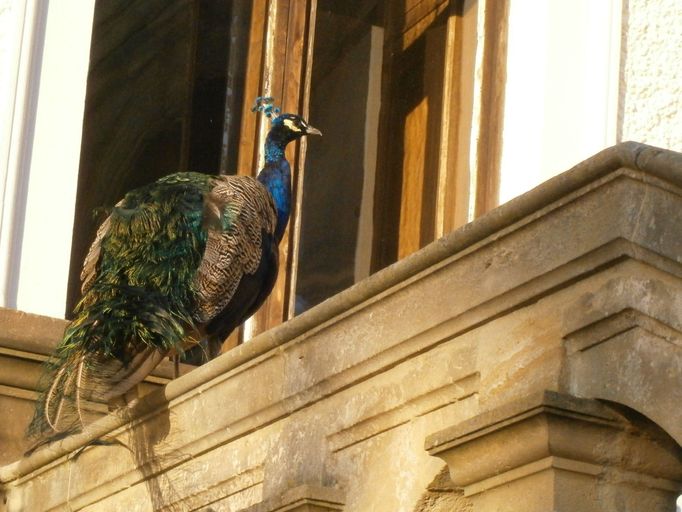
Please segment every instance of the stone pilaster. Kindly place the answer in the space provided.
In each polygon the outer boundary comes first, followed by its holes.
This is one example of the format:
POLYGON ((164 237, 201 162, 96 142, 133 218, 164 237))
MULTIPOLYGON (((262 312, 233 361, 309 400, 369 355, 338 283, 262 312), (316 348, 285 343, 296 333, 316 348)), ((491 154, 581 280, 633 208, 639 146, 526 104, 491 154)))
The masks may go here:
POLYGON ((333 488, 305 485, 301 485, 287 491, 279 497, 272 498, 242 511, 243 512, 332 512, 343 510, 344 501, 343 494, 340 490, 333 488))

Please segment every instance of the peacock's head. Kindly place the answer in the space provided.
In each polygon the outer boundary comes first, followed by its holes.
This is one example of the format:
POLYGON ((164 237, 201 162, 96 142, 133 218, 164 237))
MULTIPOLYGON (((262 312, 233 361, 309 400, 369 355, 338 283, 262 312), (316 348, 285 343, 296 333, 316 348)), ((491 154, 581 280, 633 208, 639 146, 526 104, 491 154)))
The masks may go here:
POLYGON ((310 125, 298 115, 285 113, 273 118, 271 126, 271 132, 278 132, 283 138, 289 142, 306 135, 322 135, 321 131, 310 125))
POLYGON ((269 134, 270 139, 281 142, 288 143, 306 135, 322 135, 321 131, 308 124, 305 120, 295 114, 286 113, 280 114, 280 109, 274 105, 274 99, 271 97, 258 97, 255 101, 252 111, 258 111, 264 113, 271 121, 271 128, 269 134))

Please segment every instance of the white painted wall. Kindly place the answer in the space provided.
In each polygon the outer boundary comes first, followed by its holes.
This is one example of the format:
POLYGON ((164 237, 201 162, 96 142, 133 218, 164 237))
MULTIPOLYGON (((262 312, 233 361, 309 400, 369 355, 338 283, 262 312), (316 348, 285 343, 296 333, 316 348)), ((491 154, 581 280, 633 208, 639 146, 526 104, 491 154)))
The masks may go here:
POLYGON ((1 203, 0 216, 0 288, 2 305, 15 307, 23 223, 30 164, 30 150, 32 141, 44 37, 44 28, 47 16, 47 6, 44 2, 29 0, 11 0, 2 6, 0 13, 2 56, 2 79, 0 87, 0 129, 2 137, 0 148, 1 203))
POLYGON ((508 76, 505 98, 500 203, 504 202, 528 190, 604 148, 616 143, 621 16, 622 10, 621 0, 510 0, 510 11, 507 72, 508 76))
MULTIPOLYGON (((23 20, 23 38, 18 52, 10 45, 3 46, 10 56, 3 59, 3 68, 16 79, 16 94, 6 87, 0 90, 2 104, 13 107, 0 112, 3 134, 10 133, 8 159, 0 163, 5 180, 0 238, 0 279, 3 295, 2 305, 40 314, 63 317, 65 305, 85 94, 94 6, 94 0, 17 0, 16 4, 25 4, 26 10, 23 20)), ((6 16, 0 23, 16 23, 6 16)))
POLYGON ((634 140, 682 152, 682 2, 678 0, 627 0, 622 51, 623 64, 621 78, 621 119, 620 140, 634 140))
POLYGON ((501 204, 528 190, 606 147, 625 140, 633 140, 682 152, 682 2, 674 0, 511 0, 502 159, 500 200, 501 204))
MULTIPOLYGON (((0 119, 4 121, 11 119, 14 106, 13 100, 16 87, 19 51, 21 45, 23 22, 25 14, 25 3, 18 0, 0 0, 0 71, 0 119)), ((0 164, 0 170, 2 178, 1 183, 5 183, 6 162, 8 158, 9 144, 9 137, 11 133, 11 124, 3 121, 0 125, 0 164)))

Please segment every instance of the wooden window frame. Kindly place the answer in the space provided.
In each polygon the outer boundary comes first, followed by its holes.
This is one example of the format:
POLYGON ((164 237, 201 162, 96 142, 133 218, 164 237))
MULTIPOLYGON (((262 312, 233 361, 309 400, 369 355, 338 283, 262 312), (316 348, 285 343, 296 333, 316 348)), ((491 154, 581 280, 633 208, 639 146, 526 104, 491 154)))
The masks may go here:
MULTIPOLYGON (((270 122, 263 116, 255 116, 251 111, 253 99, 258 96, 273 96, 284 112, 296 112, 307 118, 311 69, 310 64, 317 0, 253 0, 252 7, 242 120, 239 140, 237 173, 255 175, 264 163, 263 146, 270 122)), ((291 164, 293 197, 291 220, 279 247, 280 273, 270 296, 256 314, 225 344, 223 351, 280 323, 293 316, 293 290, 295 285, 297 268, 295 264, 298 252, 301 202, 306 142, 305 138, 287 148, 287 158, 291 164)))
MULTIPOLYGON (((365 243, 370 247, 369 270, 377 271, 404 255, 468 222, 496 205, 499 185, 500 140, 505 71, 508 0, 385 0, 384 8, 381 104, 378 123, 377 162, 372 203, 374 207, 371 233, 367 233, 365 243), (438 52, 443 51, 442 89, 436 102, 442 124, 436 138, 428 140, 430 160, 436 153, 437 177, 424 194, 403 194, 400 181, 390 175, 391 167, 381 163, 390 149, 391 142, 386 127, 390 125, 393 113, 391 90, 387 85, 394 57, 390 39, 409 46, 438 16, 438 52), (423 196, 430 198, 435 195, 433 211, 419 220, 428 240, 419 232, 418 239, 390 254, 385 253, 380 241, 381 236, 399 229, 395 219, 395 199, 418 212, 423 196), (444 12, 446 16, 444 46, 440 47, 444 12), (385 210, 390 203, 394 211, 385 210)), ((250 111, 256 96, 273 96, 283 110, 308 117, 318 0, 232 0, 229 34, 241 42, 229 45, 222 145, 218 168, 211 171, 255 175, 264 163, 263 144, 270 125, 267 119, 250 111)), ((280 273, 271 295, 258 312, 225 345, 225 350, 292 317, 295 313, 295 296, 300 246, 303 183, 306 142, 304 138, 286 149, 292 170, 293 209, 289 226, 280 245, 280 273)), ((191 113, 196 76, 194 70, 199 53, 199 3, 191 3, 193 28, 188 49, 187 108, 183 118, 179 168, 187 167, 193 135, 191 113)), ((86 246, 81 235, 72 252, 72 275, 78 275, 86 246)), ((69 296, 71 305, 76 302, 78 287, 74 281, 69 296)), ((315 143, 334 144, 340 142, 323 138, 315 143)))
MULTIPOLYGON (((448 10, 445 40, 445 70, 443 79, 442 128, 437 144, 438 168, 433 235, 437 238, 461 226, 498 205, 499 174, 509 0, 432 0, 436 8, 448 10)), ((284 111, 297 112, 307 118, 310 93, 317 0, 252 0, 251 18, 236 172, 254 175, 263 165, 263 144, 270 123, 261 116, 255 116, 250 111, 253 98, 263 95, 274 96, 284 111)), ((280 246, 280 274, 271 295, 263 306, 226 345, 225 350, 293 317, 301 219, 301 204, 306 146, 305 138, 286 149, 292 170, 293 209, 290 223, 280 246)), ((374 204, 383 205, 390 188, 384 189, 386 179, 378 168, 374 204)), ((379 205, 375 211, 374 240, 383 230, 396 228, 381 221, 388 218, 379 205)), ((382 111, 380 115, 379 149, 390 142, 382 139, 382 124, 389 122, 390 116, 382 89, 382 111)), ((372 271, 379 270, 389 262, 376 244, 373 248, 372 271)), ((390 48, 384 47, 384 76, 391 65, 390 48)), ((411 0, 412 4, 428 4, 429 0, 411 0)), ((428 22, 427 15, 421 23, 428 22)))

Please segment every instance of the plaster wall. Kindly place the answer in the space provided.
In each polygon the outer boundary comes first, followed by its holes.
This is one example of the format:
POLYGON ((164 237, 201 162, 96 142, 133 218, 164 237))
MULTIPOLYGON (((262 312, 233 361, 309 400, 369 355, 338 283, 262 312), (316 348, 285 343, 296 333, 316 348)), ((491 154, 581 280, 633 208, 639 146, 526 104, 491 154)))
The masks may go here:
POLYGON ((68 273, 64 271, 55 272, 54 269, 66 269, 69 265, 82 127, 94 0, 60 0, 49 4, 34 131, 30 159, 30 178, 27 190, 19 269, 13 270, 19 275, 16 287, 16 308, 63 318, 68 273))
MULTIPOLYGON (((14 89, 16 85, 17 61, 21 39, 22 20, 24 12, 24 3, 14 0, 0 0, 0 68, 3 72, 0 76, 0 153, 1 162, 5 162, 7 158, 8 142, 10 131, 10 125, 8 121, 12 116, 14 89)), ((4 166, 0 166, 2 173, 4 179, 4 166)), ((6 182, 3 178, 2 183, 6 182)))
POLYGON ((0 133, 3 137, 0 146, 0 174, 2 178, 2 208, 0 236, 0 283, 2 294, 0 305, 48 315, 63 317, 73 225, 73 214, 80 153, 80 146, 94 0, 65 0, 55 1, 25 0, 0 4, 0 21, 7 31, 0 42, 2 49, 3 80, 0 86, 0 133))
POLYGON ((500 204, 505 202, 547 180, 572 164, 616 142, 619 56, 622 10, 621 0, 556 0, 540 2, 533 0, 510 0, 507 57, 507 76, 502 137, 503 143, 500 170, 500 204))
POLYGON ((557 174, 572 162, 582 159, 604 147, 623 141, 633 140, 678 151, 682 148, 682 39, 682 10, 678 0, 555 0, 544 2, 529 0, 510 0, 508 52, 501 171, 500 204, 505 202, 557 174))
POLYGON ((678 151, 682 150, 682 57, 682 6, 678 0, 627 0, 623 14, 623 35, 621 51, 622 68, 620 79, 620 129, 619 140, 634 140, 678 151))

